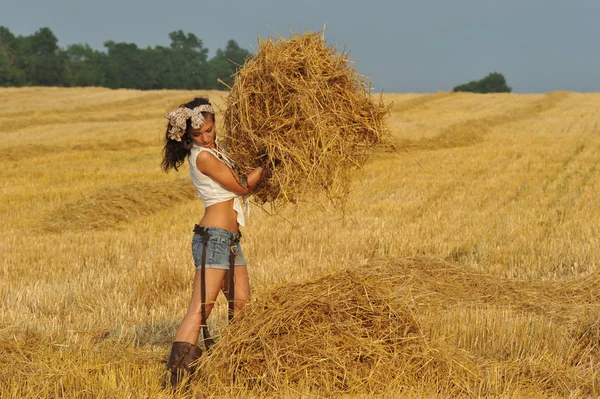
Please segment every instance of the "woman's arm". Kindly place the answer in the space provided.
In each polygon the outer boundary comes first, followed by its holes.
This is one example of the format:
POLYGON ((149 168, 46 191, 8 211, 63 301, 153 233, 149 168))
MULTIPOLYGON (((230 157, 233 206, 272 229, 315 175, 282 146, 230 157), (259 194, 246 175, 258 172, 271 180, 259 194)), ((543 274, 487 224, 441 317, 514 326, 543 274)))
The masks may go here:
POLYGON ((210 177, 228 190, 238 195, 244 195, 249 194, 258 183, 262 177, 264 169, 261 167, 257 167, 248 174, 247 179, 247 187, 243 187, 240 183, 237 176, 225 163, 220 161, 212 154, 207 151, 201 151, 196 158, 196 166, 200 172, 210 177))
POLYGON ((264 175, 265 169, 261 166, 259 166, 251 171, 248 175, 247 178, 247 182, 246 186, 251 192, 256 186, 264 175))

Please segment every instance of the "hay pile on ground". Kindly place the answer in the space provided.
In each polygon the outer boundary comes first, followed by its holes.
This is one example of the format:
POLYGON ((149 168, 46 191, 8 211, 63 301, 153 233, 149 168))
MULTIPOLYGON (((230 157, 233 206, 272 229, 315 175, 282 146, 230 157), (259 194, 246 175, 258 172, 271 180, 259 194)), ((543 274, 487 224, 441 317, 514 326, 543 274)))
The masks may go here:
POLYGON ((384 119, 389 110, 381 101, 376 102, 370 93, 368 81, 351 66, 347 53, 340 53, 325 44, 324 40, 318 33, 310 33, 286 39, 260 41, 258 53, 246 62, 236 75, 234 83, 226 102, 224 121, 227 147, 242 174, 247 174, 255 167, 266 163, 271 169, 270 173, 253 194, 259 202, 270 202, 276 206, 283 203, 314 199, 316 194, 324 193, 332 200, 344 198, 356 169, 361 167, 375 147, 388 142, 389 135, 384 119))
POLYGON ((70 230, 98 230, 115 228, 121 223, 130 221, 140 217, 147 216, 163 210, 177 203, 196 198, 197 194, 188 179, 181 178, 170 182, 138 182, 120 186, 113 186, 102 189, 75 202, 62 205, 43 217, 40 224, 40 230, 48 232, 60 232, 70 230))
POLYGON ((458 394, 468 387, 470 360, 461 350, 435 348, 423 335, 413 312, 414 307, 408 291, 397 290, 387 283, 388 277, 379 270, 363 271, 343 270, 306 283, 280 286, 264 294, 259 301, 246 307, 213 348, 210 355, 201 359, 198 390, 208 387, 213 392, 219 392, 265 394, 293 390, 323 394, 356 393, 380 393, 403 387, 428 386, 443 386, 445 392, 458 394))
POLYGON ((422 258, 384 259, 364 267, 340 270, 315 280, 299 284, 284 284, 262 293, 236 317, 209 354, 202 357, 193 388, 194 396, 229 395, 240 397, 282 396, 284 392, 338 397, 344 394, 370 395, 392 391, 410 397, 411 392, 428 393, 432 397, 508 396, 513 397, 561 397, 576 393, 573 397, 596 397, 600 383, 599 332, 597 317, 600 306, 600 291, 597 285, 598 274, 567 281, 530 283, 496 277, 438 259, 422 258))

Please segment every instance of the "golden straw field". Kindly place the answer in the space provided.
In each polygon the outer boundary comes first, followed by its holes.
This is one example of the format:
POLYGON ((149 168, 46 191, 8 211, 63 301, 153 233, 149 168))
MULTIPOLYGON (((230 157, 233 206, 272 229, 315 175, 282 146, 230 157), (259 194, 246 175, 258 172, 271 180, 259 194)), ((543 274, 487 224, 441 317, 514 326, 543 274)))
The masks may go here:
POLYGON ((1 88, 0 95, 0 398, 27 398, 312 397, 424 397, 579 398, 600 396, 600 94, 557 92, 542 94, 385 94, 383 100, 391 105, 388 123, 393 136, 409 151, 377 152, 356 177, 343 213, 311 204, 284 208, 278 216, 254 206, 242 241, 252 281, 253 301, 230 328, 226 328, 226 305, 222 299, 211 317, 211 329, 222 336, 212 355, 201 358, 201 373, 184 393, 161 390, 168 349, 186 310, 194 271, 190 247, 193 225, 201 218, 202 206, 189 180, 187 165, 178 173, 159 170, 166 112, 202 93, 219 106, 225 103, 222 92, 112 90, 100 88, 1 88), (238 377, 232 381, 230 371, 237 368, 238 377))

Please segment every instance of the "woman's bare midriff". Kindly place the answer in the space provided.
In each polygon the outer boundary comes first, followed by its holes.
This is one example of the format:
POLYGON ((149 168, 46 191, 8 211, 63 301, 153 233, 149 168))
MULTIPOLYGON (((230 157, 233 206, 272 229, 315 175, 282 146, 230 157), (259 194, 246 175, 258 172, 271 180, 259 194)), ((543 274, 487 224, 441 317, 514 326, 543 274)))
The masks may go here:
POLYGON ((237 213, 233 208, 233 199, 228 201, 216 203, 206 208, 203 216, 199 224, 206 227, 218 227, 229 231, 235 234, 239 232, 239 228, 237 220, 237 213))

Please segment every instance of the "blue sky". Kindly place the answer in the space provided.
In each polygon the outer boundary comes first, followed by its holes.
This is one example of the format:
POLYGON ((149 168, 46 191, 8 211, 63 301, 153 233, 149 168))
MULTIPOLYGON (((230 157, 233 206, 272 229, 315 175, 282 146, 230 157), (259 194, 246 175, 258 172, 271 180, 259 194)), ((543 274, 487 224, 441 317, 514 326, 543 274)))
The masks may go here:
POLYGON ((359 72, 370 76, 375 91, 392 92, 430 92, 451 90, 455 85, 484 77, 487 73, 495 71, 503 73, 515 92, 546 92, 556 90, 600 92, 600 0, 506 0, 500 1, 470 0, 372 0, 367 2, 354 0, 309 0, 299 1, 251 0, 179 1, 135 0, 0 0, 0 23, 17 35, 30 35, 41 27, 49 27, 58 38, 61 48, 74 43, 87 43, 98 49, 103 49, 103 41, 132 42, 141 47, 169 44, 168 32, 180 29, 198 36, 213 55, 216 49, 225 47, 227 40, 233 39, 249 50, 257 47, 257 37, 266 38, 280 34, 287 37, 290 32, 319 31, 326 24, 326 38, 329 44, 348 48, 359 72))

